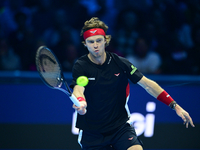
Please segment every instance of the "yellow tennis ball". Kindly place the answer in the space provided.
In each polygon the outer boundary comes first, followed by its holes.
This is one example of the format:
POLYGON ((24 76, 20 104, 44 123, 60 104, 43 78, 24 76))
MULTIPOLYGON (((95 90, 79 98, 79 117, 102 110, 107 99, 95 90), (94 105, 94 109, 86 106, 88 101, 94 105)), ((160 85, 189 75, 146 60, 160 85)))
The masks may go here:
POLYGON ((86 86, 87 85, 89 81, 87 77, 85 76, 82 76, 78 77, 76 81, 77 85, 82 86, 86 86))

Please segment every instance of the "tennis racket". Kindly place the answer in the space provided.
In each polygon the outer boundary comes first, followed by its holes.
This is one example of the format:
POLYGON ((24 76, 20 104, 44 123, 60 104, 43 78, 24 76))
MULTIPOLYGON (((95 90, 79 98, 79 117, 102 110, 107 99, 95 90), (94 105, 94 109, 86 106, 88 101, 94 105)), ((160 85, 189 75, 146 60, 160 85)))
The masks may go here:
POLYGON ((80 104, 76 97, 73 95, 65 79, 62 71, 61 66, 58 60, 53 52, 48 48, 44 46, 40 46, 37 51, 36 54, 36 66, 40 76, 42 80, 48 87, 59 90, 63 92, 68 95, 72 102, 78 107, 80 107, 80 104), (63 84, 65 88, 62 88, 63 84))

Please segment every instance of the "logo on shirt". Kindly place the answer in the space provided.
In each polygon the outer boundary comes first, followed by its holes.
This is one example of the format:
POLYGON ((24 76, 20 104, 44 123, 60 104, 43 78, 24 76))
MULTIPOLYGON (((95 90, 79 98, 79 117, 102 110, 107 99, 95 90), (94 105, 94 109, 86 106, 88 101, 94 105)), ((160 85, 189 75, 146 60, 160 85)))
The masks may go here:
POLYGON ((137 69, 135 66, 131 65, 132 71, 131 70, 130 74, 133 75, 137 69))
POLYGON ((128 140, 132 140, 134 138, 132 137, 130 138, 128 138, 128 140))
POLYGON ((106 64, 110 64, 112 57, 110 57, 108 63, 106 64))
POLYGON ((89 31, 94 34, 97 30, 93 30, 95 31, 89 31))
POLYGON ((88 78, 88 80, 95 80, 95 78, 88 78))
POLYGON ((119 73, 113 75, 118 76, 121 74, 119 73))

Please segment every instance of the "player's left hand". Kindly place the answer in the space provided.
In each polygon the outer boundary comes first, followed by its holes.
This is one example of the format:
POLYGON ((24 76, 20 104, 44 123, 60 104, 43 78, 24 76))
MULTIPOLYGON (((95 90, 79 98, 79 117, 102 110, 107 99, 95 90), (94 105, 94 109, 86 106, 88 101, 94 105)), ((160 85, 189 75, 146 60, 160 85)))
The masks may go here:
POLYGON ((196 127, 195 126, 193 123, 192 119, 187 111, 186 111, 181 107, 177 104, 175 108, 175 110, 178 116, 181 117, 184 122, 185 125, 186 123, 186 128, 188 128, 189 123, 190 123, 192 127, 196 127))

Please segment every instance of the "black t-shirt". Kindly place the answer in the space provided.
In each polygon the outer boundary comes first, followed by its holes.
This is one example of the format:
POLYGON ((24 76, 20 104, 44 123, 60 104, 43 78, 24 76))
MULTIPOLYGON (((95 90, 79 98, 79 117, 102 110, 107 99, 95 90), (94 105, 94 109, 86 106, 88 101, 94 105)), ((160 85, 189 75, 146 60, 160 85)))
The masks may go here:
POLYGON ((84 94, 86 98, 87 104, 87 113, 84 115, 78 115, 77 118, 76 127, 83 130, 94 131, 98 131, 102 133, 110 131, 118 127, 123 124, 129 119, 128 112, 129 112, 128 107, 126 107, 129 95, 129 86, 128 79, 134 83, 136 83, 141 79, 143 75, 126 59, 122 57, 120 57, 113 53, 106 52, 107 55, 106 60, 103 65, 97 65, 90 61, 87 55, 85 55, 79 58, 74 65, 72 72, 73 76, 72 82, 70 86, 72 89, 76 84, 76 79, 80 76, 84 76, 88 77, 89 81, 88 85, 85 88, 84 94))

